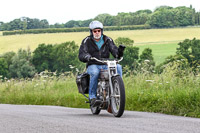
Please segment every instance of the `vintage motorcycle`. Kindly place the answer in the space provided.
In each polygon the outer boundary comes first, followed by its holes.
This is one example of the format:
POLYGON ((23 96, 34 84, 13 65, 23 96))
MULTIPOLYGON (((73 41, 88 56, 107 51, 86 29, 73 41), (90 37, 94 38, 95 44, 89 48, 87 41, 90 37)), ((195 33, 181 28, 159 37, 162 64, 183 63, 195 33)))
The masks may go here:
MULTIPOLYGON (((117 73, 117 62, 118 64, 121 60, 122 62, 123 57, 120 59, 108 59, 100 60, 96 58, 92 57, 91 59, 92 59, 107 65, 109 69, 105 70, 101 70, 100 73, 98 81, 97 96, 98 101, 101 101, 101 103, 96 106, 90 106, 90 107, 92 114, 97 115, 99 114, 102 109, 104 109, 111 113, 116 117, 120 117, 123 115, 125 107, 125 89, 123 81, 120 75, 118 74, 117 73)), ((89 74, 85 73, 84 73, 77 76, 76 81, 79 91, 79 93, 83 94, 88 100, 86 103, 90 103, 90 102, 89 98, 84 94, 88 94, 89 86, 89 74)))

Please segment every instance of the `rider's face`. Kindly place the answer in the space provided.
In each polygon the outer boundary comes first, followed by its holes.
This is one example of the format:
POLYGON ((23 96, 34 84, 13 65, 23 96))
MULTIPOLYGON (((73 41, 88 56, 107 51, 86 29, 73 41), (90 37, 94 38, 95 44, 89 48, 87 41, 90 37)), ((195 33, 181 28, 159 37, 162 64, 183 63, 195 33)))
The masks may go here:
POLYGON ((92 29, 94 39, 100 39, 101 37, 101 29, 94 29, 93 31, 92 29))

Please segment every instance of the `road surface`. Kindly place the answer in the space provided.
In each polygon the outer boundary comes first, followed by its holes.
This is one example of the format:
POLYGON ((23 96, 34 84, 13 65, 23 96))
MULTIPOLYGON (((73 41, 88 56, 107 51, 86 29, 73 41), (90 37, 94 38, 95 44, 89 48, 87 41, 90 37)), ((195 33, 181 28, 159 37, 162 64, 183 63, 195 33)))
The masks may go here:
POLYGON ((130 111, 125 111, 123 116, 120 118, 116 118, 111 114, 106 111, 101 111, 100 115, 92 115, 89 109, 79 109, 63 107, 55 106, 47 106, 25 105, 18 105, 0 104, 0 133, 200 133, 200 119, 196 118, 191 118, 176 116, 167 115, 155 113, 140 112, 130 111))

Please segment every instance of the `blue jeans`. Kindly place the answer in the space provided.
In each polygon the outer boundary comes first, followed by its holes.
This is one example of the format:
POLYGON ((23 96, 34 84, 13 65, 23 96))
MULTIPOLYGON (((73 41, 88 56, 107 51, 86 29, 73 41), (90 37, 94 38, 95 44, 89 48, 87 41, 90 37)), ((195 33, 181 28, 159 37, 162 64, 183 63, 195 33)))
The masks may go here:
MULTIPOLYGON (((108 68, 108 66, 106 65, 89 65, 87 69, 87 72, 90 76, 89 92, 89 99, 96 98, 96 93, 97 89, 98 81, 99 74, 101 69, 107 70, 108 68)), ((117 72, 122 78, 122 66, 119 64, 117 64, 117 72)))

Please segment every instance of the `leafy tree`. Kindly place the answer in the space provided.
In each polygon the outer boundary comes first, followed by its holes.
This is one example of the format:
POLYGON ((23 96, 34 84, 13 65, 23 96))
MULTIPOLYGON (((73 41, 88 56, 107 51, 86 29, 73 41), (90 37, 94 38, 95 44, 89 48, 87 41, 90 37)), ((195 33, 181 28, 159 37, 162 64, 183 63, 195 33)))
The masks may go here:
POLYGON ((77 57, 78 53, 78 47, 75 43, 74 41, 70 42, 67 42, 57 45, 54 46, 53 51, 53 70, 59 72, 57 73, 62 72, 71 71, 70 65, 74 67, 80 68, 81 66, 81 65, 77 57))
POLYGON ((178 46, 179 44, 179 48, 177 48, 177 52, 176 53, 180 55, 181 55, 187 59, 190 64, 190 66, 195 68, 196 67, 200 65, 200 40, 198 40, 195 38, 191 40, 187 39, 183 40, 185 41, 179 43, 178 46))
POLYGON ((179 48, 177 48, 177 52, 175 52, 179 55, 181 55, 187 59, 188 59, 189 62, 191 62, 193 57, 191 55, 191 41, 189 39, 185 39, 183 42, 179 42, 179 44, 178 42, 179 48))
POLYGON ((165 6, 163 7, 157 8, 152 14, 150 19, 149 19, 147 23, 154 27, 166 27, 183 26, 194 25, 195 21, 195 10, 191 8, 183 7, 172 8, 172 7, 165 6))
POLYGON ((14 20, 9 23, 10 27, 11 28, 7 30, 16 30, 21 29, 22 31, 23 27, 23 23, 20 19, 16 19, 14 20))
POLYGON ((139 10, 134 13, 139 14, 144 14, 142 13, 151 14, 152 12, 152 11, 148 9, 144 9, 146 10, 139 10))
POLYGON ((125 49, 123 58, 122 63, 121 61, 122 66, 127 66, 132 70, 136 68, 138 64, 137 60, 139 59, 139 48, 137 47, 127 46, 129 47, 125 47, 127 48, 125 49))
POLYGON ((154 60, 152 52, 153 51, 149 48, 145 48, 140 56, 140 62, 146 60, 153 61, 154 60))
POLYGON ((40 28, 49 28, 49 22, 45 19, 44 19, 40 21, 40 28))
POLYGON ((45 28, 49 28, 49 24, 47 20, 45 19, 41 20, 37 19, 33 19, 26 17, 22 17, 18 19, 15 19, 7 23, 2 23, 1 28, 1 30, 19 30, 34 29, 45 28))
POLYGON ((113 18, 114 17, 109 14, 105 13, 106 14, 100 14, 93 19, 96 20, 97 20, 103 23, 104 26, 111 26, 112 24, 113 18))
POLYGON ((0 58, 0 77, 1 75, 0 80, 2 78, 3 80, 4 77, 8 77, 8 65, 5 59, 4 58, 0 58))
POLYGON ((187 39, 186 39, 182 42, 178 43, 179 47, 177 48, 176 55, 167 57, 163 63, 156 67, 158 73, 162 72, 167 64, 168 64, 172 63, 177 62, 179 68, 182 69, 186 69, 184 70, 191 68, 194 73, 200 70, 199 68, 200 64, 200 40, 198 40, 195 38, 191 40, 187 39))
POLYGON ((3 25, 4 23, 0 21, 0 31, 4 30, 3 29, 3 25))
POLYGON ((151 26, 156 27, 170 27, 174 26, 173 23, 173 16, 172 12, 165 8, 164 7, 161 11, 161 9, 156 11, 152 14, 151 18, 148 22, 151 26))
POLYGON ((93 19, 87 19, 89 20, 84 20, 79 22, 80 27, 88 27, 91 21, 92 23, 93 19))
POLYGON ((72 20, 68 21, 64 26, 67 28, 78 27, 80 27, 79 22, 74 20, 72 20))
POLYGON ((4 58, 8 65, 8 68, 12 63, 12 58, 17 54, 14 52, 7 52, 2 55, 3 59, 4 58))
POLYGON ((118 37, 115 41, 115 43, 118 47, 121 43, 122 44, 126 46, 133 46, 134 40, 129 39, 131 38, 122 37, 118 37))
POLYGON ((195 21, 195 16, 194 12, 195 12, 193 9, 185 7, 178 7, 173 10, 177 10, 176 15, 178 18, 177 22, 178 20, 180 24, 180 26, 194 25, 195 21))
POLYGON ((39 46, 35 49, 33 53, 33 57, 32 62, 35 67, 37 71, 37 72, 41 72, 45 70, 53 71, 53 54, 52 56, 53 49, 53 45, 49 44, 47 45, 43 44, 39 44, 39 46))
POLYGON ((64 24, 55 23, 54 25, 50 25, 49 28, 65 28, 64 24))
POLYGON ((197 61, 199 61, 200 59, 200 40, 197 40, 195 37, 192 41, 191 39, 191 51, 192 49, 191 53, 193 57, 194 55, 194 60, 197 61))
POLYGON ((195 15, 195 23, 196 25, 200 25, 200 12, 196 12, 195 15))
POLYGON ((31 77, 35 74, 36 70, 35 72, 35 68, 31 63, 31 54, 30 49, 26 50, 19 49, 17 53, 17 55, 12 58, 12 63, 9 68, 9 69, 11 76, 11 77, 18 78, 22 78, 31 77))
POLYGON ((173 9, 173 7, 167 6, 160 6, 156 8, 154 12, 158 11, 162 11, 167 9, 168 10, 173 9))

